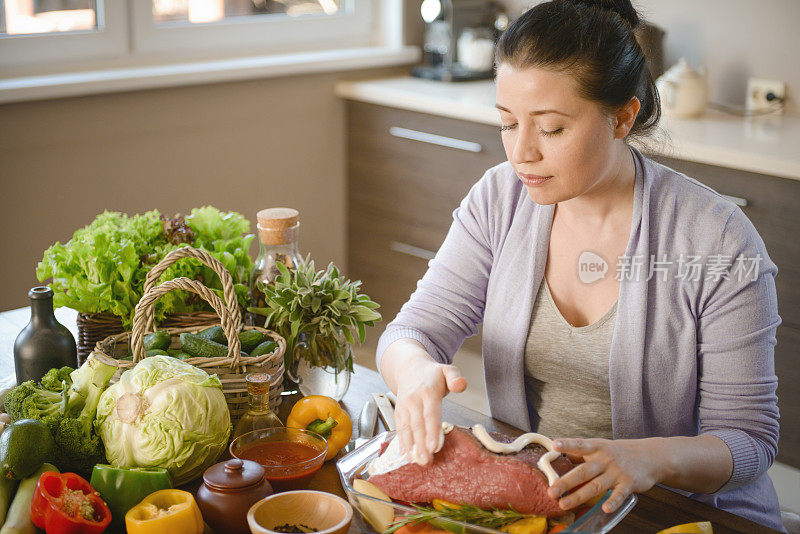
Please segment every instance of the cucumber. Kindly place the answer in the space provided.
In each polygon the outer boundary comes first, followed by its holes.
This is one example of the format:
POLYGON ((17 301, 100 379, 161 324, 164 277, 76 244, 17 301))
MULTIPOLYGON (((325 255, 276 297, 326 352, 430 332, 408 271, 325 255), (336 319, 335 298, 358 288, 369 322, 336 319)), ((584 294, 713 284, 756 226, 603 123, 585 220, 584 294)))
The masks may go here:
POLYGON ((159 355, 169 356, 169 355, 165 350, 159 349, 153 349, 151 350, 147 350, 146 352, 146 356, 144 357, 149 357, 159 355))
POLYGON ((213 358, 218 357, 226 357, 228 354, 228 346, 206 339, 198 334, 182 333, 180 336, 182 350, 192 356, 199 357, 213 358))
POLYGON ((22 419, 11 424, 0 435, 0 477, 11 479, 20 480, 29 476, 34 472, 47 460, 51 459, 55 444, 50 431, 45 424, 40 421, 32 419, 22 419))
POLYGON ((0 530, 0 534, 35 534, 37 530, 30 518, 32 499, 39 479, 42 474, 47 471, 60 472, 57 468, 50 464, 44 463, 33 475, 25 479, 20 483, 9 509, 7 517, 5 522, 0 530))
POLYGON ((266 335, 255 330, 246 330, 238 334, 239 339, 242 351, 249 353, 259 345, 265 341, 266 335))
POLYGON ((162 332, 154 332, 144 336, 143 343, 145 350, 148 351, 156 349, 165 350, 169 348, 171 343, 171 337, 168 333, 162 332))
POLYGON ((201 331, 198 335, 207 340, 215 342, 220 344, 227 345, 228 341, 221 326, 214 326, 201 331))
POLYGON ((169 356, 179 359, 186 359, 191 357, 190 355, 186 353, 183 349, 168 349, 167 352, 169 356))
POLYGON ((260 356, 266 354, 271 353, 277 349, 279 345, 274 341, 268 340, 259 344, 250 354, 251 357, 260 356))

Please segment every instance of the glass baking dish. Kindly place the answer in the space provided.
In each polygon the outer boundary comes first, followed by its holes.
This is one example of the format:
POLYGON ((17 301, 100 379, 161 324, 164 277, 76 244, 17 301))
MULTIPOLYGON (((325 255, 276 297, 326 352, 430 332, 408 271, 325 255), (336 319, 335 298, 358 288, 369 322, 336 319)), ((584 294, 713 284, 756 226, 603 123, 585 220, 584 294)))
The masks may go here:
MULTIPOLYGON (((353 486, 353 481, 358 478, 368 480, 369 476, 366 470, 371 461, 378 457, 382 444, 394 437, 395 432, 385 432, 378 435, 338 460, 337 467, 343 487, 351 504, 374 530, 375 526, 370 521, 370 510, 374 510, 378 507, 391 507, 395 518, 415 513, 414 508, 397 503, 390 503, 356 491, 353 486)), ((608 514, 601 509, 602 504, 610 494, 610 492, 579 518, 568 529, 561 531, 565 534, 592 533, 599 534, 607 533, 625 517, 636 504, 638 498, 631 494, 614 513, 608 514)), ((447 530, 468 534, 505 534, 497 530, 461 522, 445 520, 447 530)))

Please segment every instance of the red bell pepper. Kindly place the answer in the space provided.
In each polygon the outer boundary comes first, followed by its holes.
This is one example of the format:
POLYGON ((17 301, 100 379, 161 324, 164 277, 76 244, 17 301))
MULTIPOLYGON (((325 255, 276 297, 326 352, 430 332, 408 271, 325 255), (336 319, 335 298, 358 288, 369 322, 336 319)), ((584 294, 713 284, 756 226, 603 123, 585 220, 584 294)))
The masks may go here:
POLYGON ((45 529, 47 534, 100 534, 107 528, 111 520, 111 512, 106 504, 88 482, 77 474, 71 473, 60 474, 52 471, 43 472, 39 480, 31 504, 31 519, 38 528, 45 529))

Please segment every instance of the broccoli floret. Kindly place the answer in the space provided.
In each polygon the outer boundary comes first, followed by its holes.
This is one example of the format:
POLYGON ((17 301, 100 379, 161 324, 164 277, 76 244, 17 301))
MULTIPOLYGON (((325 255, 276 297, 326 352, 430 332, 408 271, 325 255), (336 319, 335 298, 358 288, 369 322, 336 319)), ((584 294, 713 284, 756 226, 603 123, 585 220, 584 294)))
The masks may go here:
POLYGON ((24 419, 33 419, 42 420, 51 416, 60 416, 65 406, 65 398, 63 390, 58 393, 39 387, 32 381, 27 381, 9 391, 4 400, 5 409, 13 421, 24 419))
POLYGON ((66 366, 63 367, 50 369, 41 380, 41 386, 46 389, 57 392, 61 392, 63 382, 67 382, 70 386, 72 382, 70 375, 76 369, 66 366))
POLYGON ((96 410, 85 411, 77 418, 62 418, 53 432, 54 439, 57 445, 55 463, 64 471, 68 471, 86 475, 90 473, 94 465, 106 462, 104 446, 100 438, 92 427, 96 410))
POLYGON ((38 386, 32 381, 23 383, 9 392, 5 401, 6 410, 13 419, 31 418, 40 420, 48 426, 56 443, 55 464, 63 471, 71 471, 88 476, 94 464, 105 462, 104 447, 93 426, 99 399, 117 369, 115 360, 94 353, 77 369, 65 376, 68 368, 54 369, 49 379, 50 386, 55 387, 56 379, 61 378, 58 392, 38 386))

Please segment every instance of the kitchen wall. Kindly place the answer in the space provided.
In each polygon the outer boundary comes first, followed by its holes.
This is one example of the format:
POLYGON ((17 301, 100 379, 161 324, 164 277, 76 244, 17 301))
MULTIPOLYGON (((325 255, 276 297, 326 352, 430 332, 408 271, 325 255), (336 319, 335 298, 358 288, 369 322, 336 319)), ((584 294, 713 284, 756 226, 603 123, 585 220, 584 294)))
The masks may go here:
MULTIPOLYGON (((169 215, 207 204, 246 214, 255 233, 256 211, 265 207, 282 205, 296 207, 301 213, 300 249, 325 263, 331 260, 346 269, 346 224, 343 102, 332 91, 336 80, 380 77, 406 74, 409 69, 400 67, 273 78, 6 104, 0 105, 0 303, 0 311, 28 305, 27 290, 37 284, 34 270, 45 249, 56 241, 66 242, 77 228, 84 226, 105 209, 136 213, 156 208, 169 215)), ((406 7, 404 26, 407 44, 421 44, 423 31, 417 1, 413 0, 406 7)))
POLYGON ((27 289, 37 284, 34 271, 45 249, 55 241, 68 241, 75 229, 85 225, 105 209, 136 213, 156 208, 169 215, 207 204, 244 213, 255 224, 255 212, 264 207, 287 205, 300 209, 302 220, 300 246, 323 262, 345 263, 345 183, 343 106, 332 90, 337 78, 373 77, 405 70, 384 69, 264 79, 0 105, 0 252, 0 310, 27 305, 27 289))
MULTIPOLYGON (((798 38, 798 22, 800 18, 800 3, 796 0, 662 0, 634 0, 634 4, 645 19, 667 31, 664 44, 665 66, 673 65, 681 57, 686 57, 694 67, 703 63, 708 69, 711 101, 732 105, 744 105, 747 80, 749 76, 784 80, 787 84, 787 113, 800 114, 800 106, 796 95, 800 94, 800 42, 798 38)), ((538 3, 527 0, 501 0, 515 17, 529 6, 538 3)))

